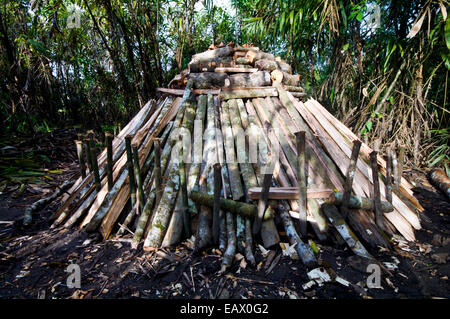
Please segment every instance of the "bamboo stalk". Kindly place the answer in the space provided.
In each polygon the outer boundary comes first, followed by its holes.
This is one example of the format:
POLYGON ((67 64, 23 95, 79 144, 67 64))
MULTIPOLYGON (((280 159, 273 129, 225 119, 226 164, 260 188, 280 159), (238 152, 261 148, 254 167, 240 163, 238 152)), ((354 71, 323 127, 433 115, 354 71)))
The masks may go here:
POLYGON ((75 141, 76 145, 77 154, 80 165, 80 173, 82 178, 84 179, 86 176, 86 167, 83 151, 83 142, 79 140, 77 140, 75 141))
POLYGON ((307 187, 306 172, 305 168, 306 164, 305 147, 305 139, 306 131, 301 131, 296 133, 297 155, 297 165, 298 173, 297 171, 298 181, 298 193, 299 197, 298 201, 299 207, 299 228, 301 236, 307 236, 307 187))
MULTIPOLYGON (((348 200, 347 208, 352 209, 361 209, 366 210, 375 211, 375 202, 373 199, 355 195, 351 195, 348 200)), ((343 200, 343 193, 337 192, 331 194, 327 200, 327 203, 339 206, 342 206, 343 200)), ((385 201, 381 201, 381 210, 385 213, 392 212, 394 209, 390 203, 385 201)))
POLYGON ((353 146, 352 153, 350 158, 350 162, 347 170, 343 196, 341 207, 341 210, 344 220, 347 218, 348 212, 348 206, 353 186, 353 181, 355 173, 356 166, 361 145, 361 141, 355 140, 353 146))
POLYGON ((113 168, 114 164, 113 159, 113 145, 112 147, 113 136, 108 132, 105 133, 105 137, 107 148, 107 166, 108 186, 108 190, 111 190, 114 183, 113 176, 113 168))

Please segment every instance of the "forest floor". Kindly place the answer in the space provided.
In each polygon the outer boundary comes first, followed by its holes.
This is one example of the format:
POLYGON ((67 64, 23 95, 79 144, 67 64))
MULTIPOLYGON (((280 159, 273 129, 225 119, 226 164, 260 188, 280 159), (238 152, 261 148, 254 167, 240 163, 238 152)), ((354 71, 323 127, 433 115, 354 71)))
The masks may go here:
POLYGON ((33 215, 33 225, 25 230, 21 223, 25 208, 37 200, 52 193, 57 185, 68 179, 76 178, 78 170, 74 145, 75 131, 65 131, 49 138, 27 146, 46 153, 47 169, 56 171, 46 184, 31 184, 20 190, 19 186, 10 186, 0 189, 0 298, 37 298, 41 299, 64 298, 191 298, 351 298, 450 298, 449 276, 450 201, 430 184, 421 172, 409 171, 409 177, 416 185, 415 194, 426 210, 420 215, 423 229, 416 232, 417 241, 413 243, 398 241, 393 251, 370 251, 373 255, 389 269, 389 273, 382 272, 381 288, 366 288, 365 283, 370 274, 366 273, 367 261, 356 257, 347 247, 330 244, 318 245, 322 266, 331 268, 340 277, 350 282, 349 287, 334 281, 302 289, 303 285, 309 281, 306 269, 301 262, 283 254, 279 247, 265 255, 257 248, 255 254, 258 266, 252 267, 241 260, 236 260, 228 273, 219 275, 221 264, 220 250, 208 249, 201 255, 192 255, 192 243, 188 240, 176 247, 149 253, 143 252, 142 247, 132 250, 127 239, 102 241, 97 235, 89 235, 79 230, 56 229, 50 231, 48 221, 58 205, 57 201, 33 215), (69 274, 66 270, 71 263, 79 264, 81 272, 81 289, 66 287, 69 274))

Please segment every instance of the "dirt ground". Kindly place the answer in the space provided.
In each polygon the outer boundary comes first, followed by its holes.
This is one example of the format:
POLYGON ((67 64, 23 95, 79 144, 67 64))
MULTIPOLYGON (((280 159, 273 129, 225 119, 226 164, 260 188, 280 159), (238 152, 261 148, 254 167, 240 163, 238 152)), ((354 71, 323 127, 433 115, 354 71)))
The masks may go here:
POLYGON ((337 246, 330 243, 318 244, 320 264, 349 282, 347 286, 336 281, 329 282, 307 288, 301 287, 309 281, 307 271, 300 261, 283 255, 280 246, 265 255, 257 248, 255 252, 257 267, 251 267, 238 257, 228 273, 220 275, 221 253, 216 249, 208 249, 198 256, 192 253, 192 242, 186 241, 177 247, 149 253, 143 252, 142 247, 132 250, 128 241, 131 234, 120 240, 101 241, 100 236, 93 234, 89 235, 79 230, 49 229, 48 220, 59 204, 55 202, 33 215, 33 226, 24 230, 21 222, 25 208, 35 201, 51 193, 59 183, 76 176, 77 167, 72 139, 67 139, 66 151, 68 155, 53 159, 49 167, 62 171, 49 186, 28 187, 17 197, 17 188, 6 188, 0 195, 0 298, 37 298, 42 299, 65 298, 87 299, 92 298, 192 298, 198 299, 259 298, 320 298, 448 298, 450 294, 448 279, 450 275, 449 238, 450 202, 427 181, 424 174, 413 170, 407 173, 416 186, 415 194, 426 210, 420 216, 423 229, 416 232, 417 240, 414 244, 397 240, 393 251, 369 251, 387 270, 382 273, 381 288, 366 288, 368 261, 358 258, 346 246, 337 246), (79 265, 81 273, 81 285, 80 289, 67 287, 67 279, 70 274, 65 270, 72 263, 79 265))

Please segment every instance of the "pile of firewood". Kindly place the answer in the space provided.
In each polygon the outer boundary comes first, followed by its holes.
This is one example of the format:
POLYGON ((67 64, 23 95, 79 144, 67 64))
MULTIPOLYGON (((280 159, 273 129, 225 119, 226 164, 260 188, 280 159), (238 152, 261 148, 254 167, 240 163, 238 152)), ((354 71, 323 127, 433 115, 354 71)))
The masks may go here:
POLYGON ((304 103, 297 98, 305 96, 298 79, 286 62, 251 46, 234 47, 227 45, 194 55, 188 69, 171 81, 171 88, 159 89, 163 96, 157 101, 150 101, 117 136, 106 135, 107 148, 99 156, 92 151, 91 136, 81 136, 77 142, 81 176, 63 198, 62 205, 53 217, 52 227, 79 227, 91 232, 98 231, 106 238, 131 235, 132 247, 136 248, 142 241, 145 250, 174 245, 194 235, 196 252, 215 245, 223 252, 223 271, 230 266, 237 252, 242 253, 250 264, 255 264, 254 252, 255 240, 268 248, 280 243, 280 231, 286 235, 304 264, 313 267, 316 263, 314 240, 348 245, 356 255, 372 258, 367 247, 391 247, 390 236, 399 233, 408 240, 414 240, 414 230, 421 227, 416 212, 423 209, 411 193, 412 185, 401 176, 401 159, 397 160, 395 150, 386 150, 387 162, 365 144, 315 100, 311 99, 304 103), (255 150, 256 158, 252 157, 251 149, 255 150))

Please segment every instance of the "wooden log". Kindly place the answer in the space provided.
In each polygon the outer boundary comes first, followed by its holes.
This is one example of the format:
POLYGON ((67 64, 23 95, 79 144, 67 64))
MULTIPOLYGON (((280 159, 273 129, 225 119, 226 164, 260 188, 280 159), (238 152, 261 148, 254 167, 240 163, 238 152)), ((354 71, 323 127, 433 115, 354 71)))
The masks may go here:
POLYGON ((188 201, 188 191, 187 186, 186 167, 184 159, 184 154, 182 151, 181 156, 181 160, 179 166, 180 183, 181 201, 181 209, 183 218, 183 222, 184 232, 186 238, 191 238, 191 228, 190 226, 191 222, 188 201))
POLYGON ((403 171, 403 167, 405 155, 405 151, 406 149, 404 145, 401 145, 399 149, 399 153, 397 169, 397 173, 395 177, 396 182, 394 183, 398 184, 401 184, 403 171))
POLYGON ((142 211, 146 201, 146 199, 143 188, 143 183, 139 161, 138 146, 135 144, 132 145, 133 160, 134 172, 136 181, 137 189, 137 197, 139 201, 139 211, 142 211))
POLYGON ((372 257, 365 248, 356 236, 351 230, 340 215, 337 209, 334 205, 327 204, 323 204, 322 209, 325 214, 347 244, 352 251, 356 254, 362 257, 368 258, 372 258, 372 257))
POLYGON ((129 185, 130 193, 131 205, 133 208, 136 204, 136 186, 134 170, 133 162, 133 158, 131 144, 132 136, 127 136, 125 139, 126 146, 127 162, 127 166, 129 177, 129 185))
MULTIPOLYGON (((208 93, 207 102, 207 126, 204 137, 205 141, 203 156, 204 154, 203 161, 205 164, 199 179, 199 190, 213 196, 214 191, 214 176, 213 165, 217 162, 217 158, 215 134, 215 106, 213 96, 208 93)), ((197 251, 207 247, 212 244, 213 239, 212 234, 212 223, 213 219, 212 212, 213 207, 209 207, 206 205, 201 205, 200 210, 198 228, 194 250, 197 251)))
POLYGON ((222 273, 226 271, 231 266, 235 256, 236 248, 236 236, 234 220, 234 216, 228 211, 226 213, 227 242, 227 248, 223 256, 222 260, 222 264, 221 271, 222 273))
POLYGON ((278 206, 279 215, 281 218, 287 236, 291 244, 296 244, 295 248, 301 260, 306 267, 311 268, 315 267, 317 264, 317 260, 312 249, 306 244, 302 241, 297 233, 290 217, 288 213, 285 208, 281 205, 278 206))
POLYGON ((353 147, 349 165, 347 170, 345 183, 344 186, 344 191, 342 200, 341 209, 342 216, 346 219, 348 214, 348 208, 352 190, 353 186, 353 181, 355 173, 356 166, 361 145, 361 141, 357 140, 353 142, 353 147))
POLYGON ((299 187, 298 188, 299 224, 299 230, 301 236, 307 236, 307 191, 306 168, 305 141, 306 131, 301 131, 296 133, 297 155, 297 170, 298 183, 299 187))
POLYGON ((226 87, 230 86, 229 76, 225 73, 208 72, 204 72, 200 73, 190 73, 188 78, 194 80, 194 89, 209 89, 226 87))
POLYGON ((214 49, 216 50, 210 50, 200 53, 196 54, 192 56, 190 64, 193 64, 205 61, 208 61, 216 59, 225 57, 230 56, 234 53, 234 49, 233 48, 229 46, 225 46, 225 47, 214 49))
POLYGON ((218 246, 219 243, 219 235, 220 213, 220 204, 221 186, 222 182, 221 165, 217 162, 214 166, 214 193, 213 216, 213 225, 212 229, 213 237, 213 243, 218 246))
POLYGON ((383 217, 381 202, 380 188, 378 176, 377 151, 373 151, 370 155, 372 173, 373 193, 374 202, 375 210, 375 220, 378 227, 383 230, 387 230, 384 224, 383 217))
MULTIPOLYGON (((351 195, 348 200, 347 208, 352 209, 362 209, 364 210, 375 211, 375 203, 373 199, 355 195, 351 195)), ((333 193, 327 198, 327 203, 338 206, 342 206, 343 200, 343 193, 339 192, 333 193)), ((383 213, 392 212, 394 209, 390 203, 385 201, 381 201, 381 209, 383 213)))
MULTIPOLYGON (((88 138, 85 138, 84 142, 86 151, 86 156, 88 165, 89 173, 93 173, 93 168, 92 159, 93 161, 92 155, 90 141, 88 138)), ((94 176, 93 174, 92 177, 94 176)))
MULTIPOLYGON (((166 93, 179 96, 183 96, 183 95, 185 91, 184 89, 173 89, 161 88, 157 88, 158 93, 159 92, 166 93)), ((195 89, 193 90, 194 94, 199 95, 211 93, 212 94, 217 95, 220 93, 220 89, 195 89)))
POLYGON ((290 92, 292 94, 293 92, 304 93, 304 91, 305 91, 303 87, 297 86, 282 85, 283 89, 290 92))
POLYGON ((293 97, 294 95, 294 97, 299 99, 304 98, 307 94, 303 92, 290 92, 293 97))
POLYGON ((192 62, 188 64, 189 73, 214 72, 215 68, 220 67, 233 67, 235 66, 235 62, 234 62, 232 57, 225 57, 223 58, 217 58, 210 60, 205 60, 193 63, 192 62))
MULTIPOLYGON (((274 221, 275 220, 266 220, 262 222, 261 231, 261 237, 263 244, 266 249, 270 249, 272 247, 276 245, 280 242, 280 237, 274 221)), ((275 212, 273 208, 277 205, 271 205, 269 202, 269 205, 266 210, 265 214, 268 215, 275 215, 275 212)))
POLYGON ((23 221, 22 222, 24 227, 28 227, 31 225, 32 221, 32 214, 39 209, 41 209, 57 198, 68 189, 72 186, 73 182, 69 180, 67 180, 51 195, 47 197, 41 199, 35 202, 30 206, 25 209, 23 221))
POLYGON ((95 187, 98 193, 101 189, 101 183, 99 171, 98 163, 93 139, 91 134, 91 138, 89 142, 90 148, 91 157, 92 163, 92 168, 94 175, 95 187))
MULTIPOLYGON (((250 204, 227 199, 220 197, 220 205, 221 209, 225 211, 229 211, 234 214, 238 214, 241 216, 249 218, 252 220, 256 217, 258 213, 257 206, 250 204)), ((189 197, 195 202, 200 205, 209 206, 212 210, 214 203, 214 196, 196 191, 192 191, 189 197)), ((264 216, 264 220, 267 220, 273 218, 273 215, 269 214, 266 212, 264 216)))
POLYGON ((112 147, 113 138, 112 134, 108 132, 105 133, 105 138, 107 149, 107 169, 108 185, 108 189, 111 190, 114 183, 113 174, 113 168, 114 164, 113 159, 113 145, 112 147))
POLYGON ((276 60, 278 67, 281 71, 290 74, 292 74, 292 69, 291 65, 286 62, 286 61, 277 58, 274 60, 276 60))
POLYGON ((268 59, 260 59, 254 63, 255 67, 259 69, 261 71, 267 71, 271 72, 277 69, 278 69, 278 65, 276 61, 268 59))
POLYGON ((259 51, 258 52, 252 51, 248 51, 245 56, 245 57, 249 59, 251 63, 258 60, 265 59, 274 60, 275 58, 273 54, 263 52, 259 51))
POLYGON ((79 140, 77 140, 75 141, 76 145, 77 154, 80 166, 80 174, 83 179, 86 177, 86 166, 83 151, 83 142, 79 140))
POLYGON ((230 186, 233 200, 237 200, 241 199, 244 195, 242 184, 240 178, 240 174, 235 153, 235 150, 233 133, 230 121, 228 103, 222 103, 221 122, 222 126, 222 131, 224 139, 225 151, 226 163, 228 170, 230 182, 230 186))
POLYGON ((172 215, 172 210, 175 204, 179 188, 178 163, 173 163, 170 169, 170 175, 171 177, 166 184, 163 195, 156 210, 147 236, 144 242, 144 250, 149 250, 160 247, 166 234, 172 215))
POLYGON ((249 59, 244 57, 236 57, 235 62, 238 65, 250 65, 251 63, 249 59))
POLYGON ((266 210, 268 199, 268 194, 272 181, 272 174, 264 174, 264 176, 262 184, 262 188, 261 197, 258 202, 258 214, 253 224, 253 229, 252 231, 254 236, 260 232, 263 218, 266 210))
POLYGON ((298 74, 294 75, 284 72, 280 70, 273 70, 270 75, 273 82, 279 83, 290 86, 297 86, 299 85, 300 77, 298 74))
POLYGON ((392 147, 390 150, 390 155, 392 159, 393 178, 393 181, 395 190, 399 191, 399 185, 400 179, 398 176, 398 162, 396 153, 392 147))
POLYGON ((439 169, 435 169, 429 173, 429 177, 434 185, 435 185, 448 197, 446 198, 450 198, 450 180, 447 176, 444 170, 439 169))
POLYGON ((278 92, 275 88, 271 87, 256 88, 242 88, 226 89, 222 89, 219 95, 220 100, 239 99, 245 99, 252 98, 265 97, 278 96, 278 92))
POLYGON ((154 145, 155 155, 154 159, 155 163, 154 168, 155 180, 154 178, 155 188, 155 200, 158 204, 162 196, 163 187, 162 185, 162 181, 161 160, 161 152, 160 139, 154 139, 154 145))
POLYGON ((235 52, 241 51, 244 52, 252 51, 256 52, 260 51, 260 48, 258 47, 252 47, 254 46, 246 47, 240 46, 235 48, 235 52))
POLYGON ((214 70, 214 72, 219 73, 254 73, 258 71, 258 69, 256 68, 249 68, 231 67, 216 67, 214 70))
MULTIPOLYGON (((279 200, 298 200, 299 196, 299 191, 298 187, 271 187, 268 193, 268 199, 279 200)), ((311 189, 307 189, 307 198, 311 199, 314 198, 327 198, 335 192, 331 189, 313 189, 309 188, 311 189)), ((248 195, 249 199, 254 200, 258 200, 261 196, 262 188, 260 187, 253 187, 248 190, 248 195)))
POLYGON ((270 73, 266 71, 259 71, 252 73, 243 73, 233 74, 229 76, 227 80, 223 80, 226 84, 220 87, 239 88, 250 88, 266 86, 271 86, 271 82, 270 73))
POLYGON ((245 257, 248 262, 253 266, 256 264, 255 258, 253 254, 253 244, 252 231, 251 220, 247 218, 245 220, 245 257))
POLYGON ((386 168, 385 189, 385 196, 387 201, 392 204, 392 162, 391 149, 389 146, 386 150, 386 168))

